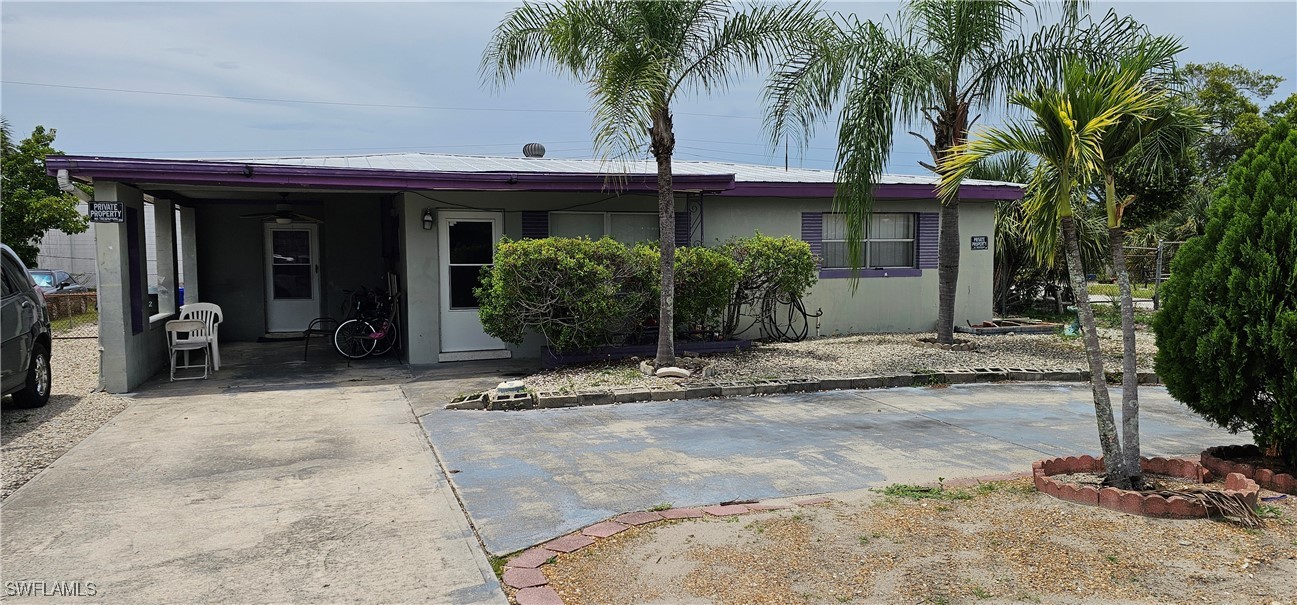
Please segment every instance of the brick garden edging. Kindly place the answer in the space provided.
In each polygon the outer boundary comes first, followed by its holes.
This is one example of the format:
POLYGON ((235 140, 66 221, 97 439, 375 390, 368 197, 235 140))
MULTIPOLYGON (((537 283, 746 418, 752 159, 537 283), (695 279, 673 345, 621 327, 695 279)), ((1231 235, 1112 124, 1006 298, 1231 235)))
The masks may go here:
MULTIPOLYGON (((1043 493, 1074 503, 1102 507, 1131 514, 1161 518, 1184 519, 1207 518, 1210 513, 1202 502, 1179 496, 1168 497, 1109 487, 1081 486, 1055 480, 1051 476, 1062 474, 1104 472, 1103 459, 1086 455, 1077 457, 1055 458, 1033 462, 1033 480, 1037 489, 1043 493)), ((1213 471, 1192 460, 1157 458, 1141 458, 1141 466, 1144 472, 1170 475, 1205 483, 1211 480, 1213 471)), ((1250 508, 1256 506, 1260 489, 1256 482, 1238 473, 1225 474, 1224 493, 1240 495, 1250 508)))
POLYGON ((1257 468, 1249 464, 1231 462, 1230 458, 1238 456, 1261 456, 1261 451, 1255 444, 1243 445, 1221 446, 1205 449, 1201 455, 1201 465, 1222 476, 1231 473, 1236 473, 1253 480, 1262 487, 1278 492, 1297 495, 1297 478, 1287 473, 1279 473, 1267 468, 1257 468))
MULTIPOLYGON (((865 389, 1011 381, 1044 381, 1089 382, 1089 371, 1076 369, 1000 368, 954 368, 889 375, 873 375, 854 377, 812 377, 765 380, 716 381, 691 383, 681 388, 643 388, 589 389, 574 393, 554 391, 520 394, 530 397, 530 402, 518 401, 516 396, 506 402, 493 402, 488 392, 457 397, 445 409, 510 409, 555 408, 622 403, 762 395, 853 389, 865 389)), ((1160 378, 1153 372, 1140 372, 1139 384, 1160 385, 1160 378)))
POLYGON ((703 507, 674 508, 661 511, 639 511, 625 513, 523 551, 506 561, 501 580, 505 585, 516 590, 514 601, 519 605, 564 605, 561 596, 551 587, 542 568, 558 555, 571 553, 595 544, 600 540, 637 526, 672 520, 708 517, 728 517, 750 513, 790 508, 794 505, 803 507, 826 504, 832 501, 824 497, 812 497, 794 501, 790 504, 778 503, 726 504, 703 507))

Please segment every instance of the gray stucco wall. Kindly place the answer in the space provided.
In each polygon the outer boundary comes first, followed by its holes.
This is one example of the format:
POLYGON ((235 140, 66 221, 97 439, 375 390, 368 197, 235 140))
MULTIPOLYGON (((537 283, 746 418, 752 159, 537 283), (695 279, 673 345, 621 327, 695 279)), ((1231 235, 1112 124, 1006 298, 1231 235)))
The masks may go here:
MULTIPOLYGON (((167 365, 167 346, 164 325, 172 316, 143 317, 142 330, 134 331, 131 315, 131 291, 130 272, 132 262, 136 263, 141 276, 145 275, 146 262, 144 224, 145 206, 142 192, 127 185, 105 181, 95 182, 94 193, 96 201, 115 201, 124 203, 126 207, 135 209, 136 237, 141 254, 134 260, 129 258, 129 226, 124 223, 106 223, 97 225, 95 232, 98 263, 98 302, 100 309, 99 341, 103 353, 100 360, 102 386, 110 392, 119 393, 129 391, 149 378, 159 369, 167 365)), ((143 280, 140 295, 146 297, 147 280, 143 280)))
MULTIPOLYGON (((403 193, 401 217, 410 223, 402 229, 402 249, 418 258, 406 261, 408 292, 406 325, 410 327, 409 359, 413 363, 435 363, 438 350, 438 274, 436 233, 421 231, 422 209, 478 209, 504 212, 504 235, 517 240, 521 235, 521 210, 562 210, 656 212, 656 199, 651 193, 613 197, 609 194, 428 192, 426 196, 403 193), (428 280, 428 286, 415 285, 421 280, 428 280)), ((808 310, 824 309, 819 332, 824 335, 866 332, 921 332, 934 330, 937 310, 937 269, 924 269, 919 277, 862 278, 853 294, 849 279, 821 279, 805 300, 808 310)), ((703 201, 703 241, 708 245, 760 232, 767 235, 801 237, 801 212, 830 212, 832 203, 829 199, 755 198, 707 197, 703 201)), ((960 206, 961 267, 956 306, 956 322, 981 321, 991 317, 992 299, 993 251, 971 251, 970 238, 975 235, 994 236, 994 203, 966 202, 960 206)), ((876 212, 940 212, 936 200, 910 201, 877 201, 876 212)), ((544 343, 533 334, 520 345, 509 347, 515 357, 537 357, 544 343)), ((677 200, 677 211, 685 211, 683 196, 677 200)))
MULTIPOLYGON (((220 332, 222 340, 241 341, 255 340, 266 333, 265 310, 265 254, 263 221, 241 218, 240 215, 274 211, 273 203, 237 201, 203 201, 195 204, 198 272, 201 276, 203 300, 221 305, 224 317, 220 332)), ((381 251, 380 208, 382 196, 370 193, 330 197, 320 201, 293 204, 295 211, 322 219, 319 229, 321 294, 322 298, 319 315, 340 318, 343 290, 381 285, 385 268, 381 251)))
MULTIPOLYGON (((824 335, 866 332, 921 332, 935 329, 937 309, 937 269, 924 269, 919 277, 861 278, 856 292, 851 291, 849 278, 822 278, 803 301, 809 311, 824 310, 819 333, 824 335)), ((831 212, 831 201, 827 199, 743 198, 706 197, 703 204, 703 239, 709 246, 733 237, 748 237, 759 231, 763 235, 801 237, 801 212, 831 212)), ((970 237, 974 235, 994 236, 994 203, 966 203, 960 204, 961 265, 956 302, 956 324, 962 324, 965 320, 982 321, 991 317, 993 277, 993 251, 970 251, 970 237)), ((874 212, 940 212, 937 201, 880 201, 875 202, 874 212)))

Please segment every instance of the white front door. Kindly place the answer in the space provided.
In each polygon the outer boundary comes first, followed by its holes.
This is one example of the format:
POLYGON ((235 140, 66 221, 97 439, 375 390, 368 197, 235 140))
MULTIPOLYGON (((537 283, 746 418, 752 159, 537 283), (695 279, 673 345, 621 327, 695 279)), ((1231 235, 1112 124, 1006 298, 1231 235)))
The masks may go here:
POLYGON ((312 319, 320 316, 320 267, 317 225, 308 223, 265 223, 266 327, 268 332, 299 332, 305 330, 312 319))
POLYGON ((482 268, 492 266, 495 246, 502 236, 502 214, 497 212, 445 211, 438 213, 440 273, 440 361, 451 361, 477 359, 504 358, 509 356, 505 343, 486 334, 478 316, 478 301, 472 290, 479 285, 482 268))

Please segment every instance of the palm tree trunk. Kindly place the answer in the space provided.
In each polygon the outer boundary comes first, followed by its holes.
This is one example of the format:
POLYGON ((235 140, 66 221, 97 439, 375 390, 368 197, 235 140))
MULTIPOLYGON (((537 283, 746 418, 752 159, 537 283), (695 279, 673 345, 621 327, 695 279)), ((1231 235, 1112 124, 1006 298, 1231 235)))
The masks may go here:
POLYGON ((943 344, 954 344, 954 316, 960 256, 960 247, 958 199, 952 199, 942 207, 939 232, 938 267, 938 286, 939 304, 936 331, 937 342, 943 344))
POLYGON ((675 365, 674 343, 674 272, 675 240, 675 203, 673 191, 673 176, 671 162, 674 146, 673 127, 669 109, 663 108, 653 113, 653 123, 650 129, 651 149, 656 160, 659 204, 660 290, 658 345, 655 362, 657 368, 675 365))
POLYGON ((1124 240, 1125 230, 1122 226, 1109 229, 1111 255, 1119 289, 1123 347, 1122 410, 1122 445, 1125 469, 1133 484, 1138 485, 1142 483, 1142 476, 1140 460, 1138 379, 1137 370, 1133 296, 1124 253, 1124 240))
POLYGON ((1124 471, 1124 462, 1104 373, 1102 353, 1099 346, 1094 315, 1088 296, 1074 219, 1071 215, 1060 218, 1067 257, 1067 266, 1080 321, 1091 377, 1091 383, 1101 449, 1104 458, 1106 478, 1105 483, 1114 487, 1129 488, 1130 482, 1124 471))

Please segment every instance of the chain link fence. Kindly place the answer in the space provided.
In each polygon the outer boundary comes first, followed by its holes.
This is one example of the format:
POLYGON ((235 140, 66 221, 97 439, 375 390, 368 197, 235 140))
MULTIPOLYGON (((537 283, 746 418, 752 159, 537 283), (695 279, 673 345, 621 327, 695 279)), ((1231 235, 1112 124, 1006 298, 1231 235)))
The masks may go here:
POLYGON ((57 338, 97 338, 98 334, 99 317, 96 292, 81 292, 79 293, 54 293, 45 295, 48 310, 51 319, 52 337, 57 338))

